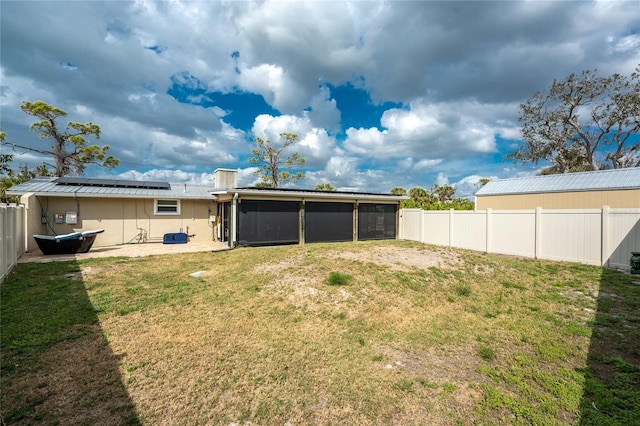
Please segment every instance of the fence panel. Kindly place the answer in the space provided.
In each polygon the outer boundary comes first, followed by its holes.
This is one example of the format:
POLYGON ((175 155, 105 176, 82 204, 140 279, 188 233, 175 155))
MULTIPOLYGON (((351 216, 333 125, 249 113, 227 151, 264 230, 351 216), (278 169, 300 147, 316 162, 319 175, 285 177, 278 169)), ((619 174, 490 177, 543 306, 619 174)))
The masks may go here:
POLYGON ((7 218, 9 214, 8 208, 6 205, 0 204, 0 282, 2 282, 9 271, 8 261, 8 257, 7 253, 8 249, 6 242, 7 224, 7 218))
POLYGON ((422 210, 418 209, 401 209, 399 215, 400 218, 399 223, 399 238, 414 241, 422 241, 421 236, 422 228, 421 224, 422 216, 422 210))
POLYGON ((536 235, 536 213, 532 210, 516 210, 512 211, 492 211, 490 216, 491 224, 491 231, 489 235, 489 252, 512 255, 516 255, 528 257, 535 257, 536 235))
POLYGON ((624 210, 620 209, 610 211, 608 219, 608 234, 607 243, 608 251, 605 255, 605 261, 607 265, 613 268, 626 268, 630 266, 630 258, 632 252, 640 252, 640 210, 634 209, 628 209, 624 210))
POLYGON ((602 210, 550 210, 542 212, 541 240, 539 257, 545 259, 571 261, 597 265, 601 265, 602 231, 602 210))
POLYGON ((451 245, 457 247, 474 250, 483 251, 487 251, 487 212, 483 211, 478 212, 468 211, 458 211, 453 213, 454 220, 451 245))
POLYGON ((450 245, 450 213, 447 211, 423 211, 423 231, 421 234, 422 242, 430 244, 447 246, 450 245))
POLYGON ((0 282, 4 281, 12 269, 16 264, 18 259, 24 252, 25 230, 25 225, 24 221, 25 215, 25 210, 23 205, 12 205, 0 204, 0 282))

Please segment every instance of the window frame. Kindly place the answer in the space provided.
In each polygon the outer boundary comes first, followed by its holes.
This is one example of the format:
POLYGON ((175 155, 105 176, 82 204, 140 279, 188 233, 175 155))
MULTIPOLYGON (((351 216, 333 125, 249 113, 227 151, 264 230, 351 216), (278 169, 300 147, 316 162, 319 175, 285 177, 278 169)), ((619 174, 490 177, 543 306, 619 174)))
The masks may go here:
POLYGON ((154 215, 180 215, 180 204, 181 204, 179 199, 166 199, 154 199, 154 215), (170 207, 174 207, 172 203, 175 203, 175 211, 159 211, 159 207, 163 207, 165 208, 170 207), (170 201, 171 205, 162 204, 170 201))

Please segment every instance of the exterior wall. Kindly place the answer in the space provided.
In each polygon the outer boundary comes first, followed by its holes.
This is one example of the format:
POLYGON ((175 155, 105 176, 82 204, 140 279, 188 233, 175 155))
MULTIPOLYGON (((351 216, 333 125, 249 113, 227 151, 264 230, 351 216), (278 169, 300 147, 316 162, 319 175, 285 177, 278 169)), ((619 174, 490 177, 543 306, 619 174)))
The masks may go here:
POLYGON ((496 210, 509 210, 532 209, 539 207, 546 209, 587 209, 600 208, 607 205, 611 208, 640 208, 640 189, 630 189, 626 190, 598 191, 565 192, 549 193, 477 196, 476 201, 476 210, 485 210, 489 208, 496 210))
POLYGON ((29 193, 21 196, 21 204, 25 205, 25 215, 26 231, 24 235, 25 239, 25 251, 30 252, 39 250, 35 240, 31 237, 35 234, 46 234, 46 225, 41 224, 41 211, 38 200, 34 194, 29 193))
POLYGON ((184 199, 180 200, 180 215, 154 215, 154 199, 100 198, 38 197, 32 196, 28 198, 29 210, 28 251, 37 250, 37 246, 33 240, 33 234, 63 234, 94 229, 105 229, 105 232, 97 236, 94 247, 140 242, 146 242, 138 236, 145 235, 147 242, 162 242, 164 233, 183 232, 193 235, 191 241, 214 241, 214 225, 209 220, 210 215, 216 214, 217 206, 213 201, 184 199), (66 215, 67 212, 78 212, 78 224, 55 223, 55 213, 66 215), (50 224, 42 223, 40 212, 40 203, 50 224))

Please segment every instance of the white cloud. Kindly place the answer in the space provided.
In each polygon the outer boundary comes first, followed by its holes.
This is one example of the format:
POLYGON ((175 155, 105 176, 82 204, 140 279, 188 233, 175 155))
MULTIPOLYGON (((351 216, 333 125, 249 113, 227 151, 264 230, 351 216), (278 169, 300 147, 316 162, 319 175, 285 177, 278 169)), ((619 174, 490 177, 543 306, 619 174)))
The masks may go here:
MULTIPOLYGON (((111 153, 122 160, 121 174, 130 169, 175 171, 176 178, 209 173, 218 166, 241 167, 244 181, 254 180, 246 162, 252 135, 276 140, 280 132, 296 132, 301 139, 296 148, 308 160, 309 179, 334 179, 334 186, 384 191, 394 186, 431 185, 441 173, 455 183, 474 176, 510 176, 523 170, 503 170, 500 150, 513 149, 495 138, 519 141, 518 106, 535 91, 547 88, 553 79, 596 67, 604 74, 632 72, 640 61, 640 19, 635 1, 597 2, 378 2, 231 2, 138 0, 134 2, 3 2, 1 20, 3 56, 0 67, 2 126, 11 139, 33 146, 44 143, 27 130, 33 120, 19 110, 21 100, 42 100, 68 111, 70 120, 96 122, 104 131, 99 142, 111 145, 111 153), (173 77, 183 72, 196 77, 204 90, 231 93, 239 90, 259 94, 284 116, 256 116, 252 129, 231 127, 228 114, 219 106, 207 108, 181 103, 168 94, 173 77), (341 132, 341 122, 351 112, 332 98, 327 85, 337 86, 349 83, 365 90, 375 102, 400 101, 404 107, 386 110, 376 128, 368 121, 341 132)), ((185 94, 194 104, 206 100, 206 93, 185 94)))
MULTIPOLYGON (((297 116, 285 115, 276 117, 266 114, 262 114, 256 118, 252 130, 253 136, 271 140, 277 146, 282 142, 281 133, 295 133, 298 137, 298 142, 290 148, 292 152, 297 151, 306 161, 306 167, 314 168, 323 167, 327 161, 329 156, 337 154, 341 152, 336 146, 335 139, 327 134, 326 130, 315 127, 308 116, 297 116)), ((287 150, 283 153, 287 154, 287 150)))
POLYGON ((503 121, 491 123, 490 119, 497 111, 504 110, 504 106, 485 105, 472 101, 450 103, 430 104, 421 99, 411 104, 409 109, 389 109, 382 115, 381 124, 385 129, 381 131, 376 128, 362 129, 348 128, 345 147, 350 152, 378 159, 411 157, 425 160, 458 158, 481 153, 490 153, 496 151, 495 137, 498 135, 509 138, 516 134, 517 130, 513 125, 509 125, 503 121))

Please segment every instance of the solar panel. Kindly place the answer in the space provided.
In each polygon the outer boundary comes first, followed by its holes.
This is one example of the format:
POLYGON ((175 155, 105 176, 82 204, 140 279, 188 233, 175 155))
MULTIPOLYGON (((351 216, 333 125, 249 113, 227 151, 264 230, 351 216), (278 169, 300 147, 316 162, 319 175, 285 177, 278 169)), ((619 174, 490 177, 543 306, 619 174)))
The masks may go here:
POLYGON ((56 180, 56 185, 75 186, 103 187, 120 188, 152 189, 170 190, 170 185, 168 182, 154 181, 142 181, 126 180, 104 179, 83 178, 71 177, 64 177, 56 180))

